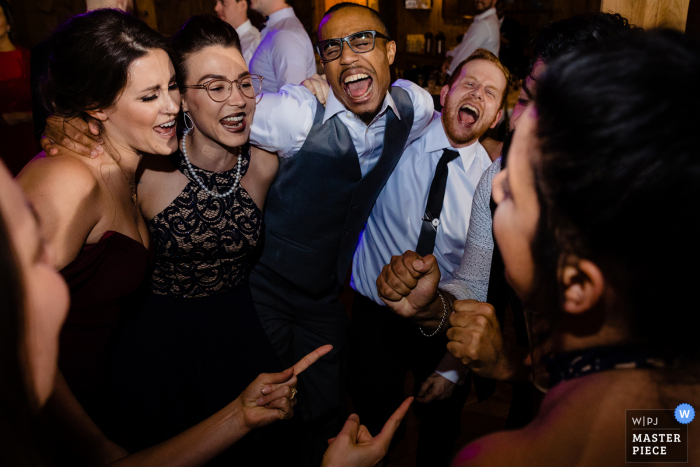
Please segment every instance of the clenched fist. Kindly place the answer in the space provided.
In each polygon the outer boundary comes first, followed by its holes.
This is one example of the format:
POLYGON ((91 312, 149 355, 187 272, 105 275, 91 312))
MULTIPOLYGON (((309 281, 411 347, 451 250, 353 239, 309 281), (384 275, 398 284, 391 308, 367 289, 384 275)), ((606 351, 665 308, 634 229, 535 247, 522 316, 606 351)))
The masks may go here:
POLYGON ((399 256, 393 256, 390 263, 384 267, 376 282, 379 296, 390 310, 403 317, 418 321, 425 327, 436 327, 444 313, 443 305, 437 294, 437 290, 441 275, 436 258, 432 255, 427 255, 423 257, 410 250, 399 256))
POLYGON ((459 359, 477 375, 500 380, 509 380, 513 372, 513 365, 504 344, 502 332, 493 307, 489 304, 472 300, 460 300, 453 303, 454 311, 450 317, 451 328, 446 332, 450 341, 447 345, 447 349, 454 357, 459 359))

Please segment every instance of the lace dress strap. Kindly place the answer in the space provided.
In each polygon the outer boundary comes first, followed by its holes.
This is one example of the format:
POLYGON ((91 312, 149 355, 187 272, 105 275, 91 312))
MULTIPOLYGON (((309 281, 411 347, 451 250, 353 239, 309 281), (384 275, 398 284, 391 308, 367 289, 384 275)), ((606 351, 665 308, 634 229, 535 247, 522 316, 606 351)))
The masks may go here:
MULTIPOLYGON (((245 189, 239 185, 231 194, 221 197, 212 196, 202 189, 195 177, 199 178, 207 189, 215 193, 226 193, 231 187, 236 177, 236 168, 223 172, 213 172, 187 165, 182 155, 178 153, 171 160, 188 179, 189 183, 171 204, 148 223, 156 252, 156 260, 150 288, 155 294, 174 295, 184 297, 206 297, 228 292, 246 280, 255 255, 262 227, 262 213, 245 189)), ((241 177, 246 174, 250 161, 249 151, 247 146, 242 148, 241 163, 241 177)))

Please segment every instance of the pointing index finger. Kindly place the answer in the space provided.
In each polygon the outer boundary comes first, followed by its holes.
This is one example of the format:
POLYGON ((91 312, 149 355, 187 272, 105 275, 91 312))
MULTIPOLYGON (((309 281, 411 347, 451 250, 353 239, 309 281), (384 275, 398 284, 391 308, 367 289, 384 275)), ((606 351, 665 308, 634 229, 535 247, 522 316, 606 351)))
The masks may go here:
POLYGON ((318 348, 305 356, 298 362, 293 366, 294 371, 294 375, 298 375, 301 373, 318 360, 318 359, 332 350, 333 346, 329 344, 318 348))

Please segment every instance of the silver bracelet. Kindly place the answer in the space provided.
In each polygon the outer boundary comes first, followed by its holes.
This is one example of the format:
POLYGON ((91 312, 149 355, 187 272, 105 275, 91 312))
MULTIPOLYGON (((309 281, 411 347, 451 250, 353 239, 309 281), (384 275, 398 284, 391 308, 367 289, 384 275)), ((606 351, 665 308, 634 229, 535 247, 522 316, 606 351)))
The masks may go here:
POLYGON ((426 337, 432 337, 439 333, 442 328, 445 324, 448 313, 448 308, 447 303, 440 290, 437 290, 437 294, 442 302, 444 311, 442 318, 439 325, 433 333, 427 335, 420 325, 419 327, 420 332, 426 337))

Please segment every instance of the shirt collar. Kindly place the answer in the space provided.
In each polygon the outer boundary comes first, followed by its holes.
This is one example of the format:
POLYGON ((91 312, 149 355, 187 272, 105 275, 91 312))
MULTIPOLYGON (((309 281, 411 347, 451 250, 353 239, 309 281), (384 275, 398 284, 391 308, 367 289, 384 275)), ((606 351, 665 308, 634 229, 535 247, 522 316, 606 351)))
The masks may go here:
POLYGON ((266 22, 266 28, 269 28, 280 21, 287 18, 295 17, 294 11, 292 7, 287 7, 270 14, 266 22))
POLYGON ((488 17, 493 15, 497 15, 497 12, 495 7, 493 7, 479 14, 474 17, 474 22, 480 21, 488 17))
POLYGON ((248 19, 238 27, 236 28, 235 29, 239 37, 247 33, 253 26, 250 20, 248 19))
MULTIPOLYGON (((335 115, 344 112, 350 112, 335 96, 332 87, 330 89, 325 108, 323 123, 324 123, 335 115)), ((387 92, 380 111, 370 125, 379 119, 386 111, 389 106, 400 121, 401 117, 397 109, 391 94, 387 92)))
POLYGON ((457 158, 462 167, 465 172, 472 164, 475 160, 480 143, 477 141, 467 147, 457 148, 452 147, 448 139, 442 124, 442 115, 436 112, 430 125, 430 127, 425 136, 425 153, 439 152, 441 157, 443 149, 450 149, 458 152, 461 157, 457 158))

